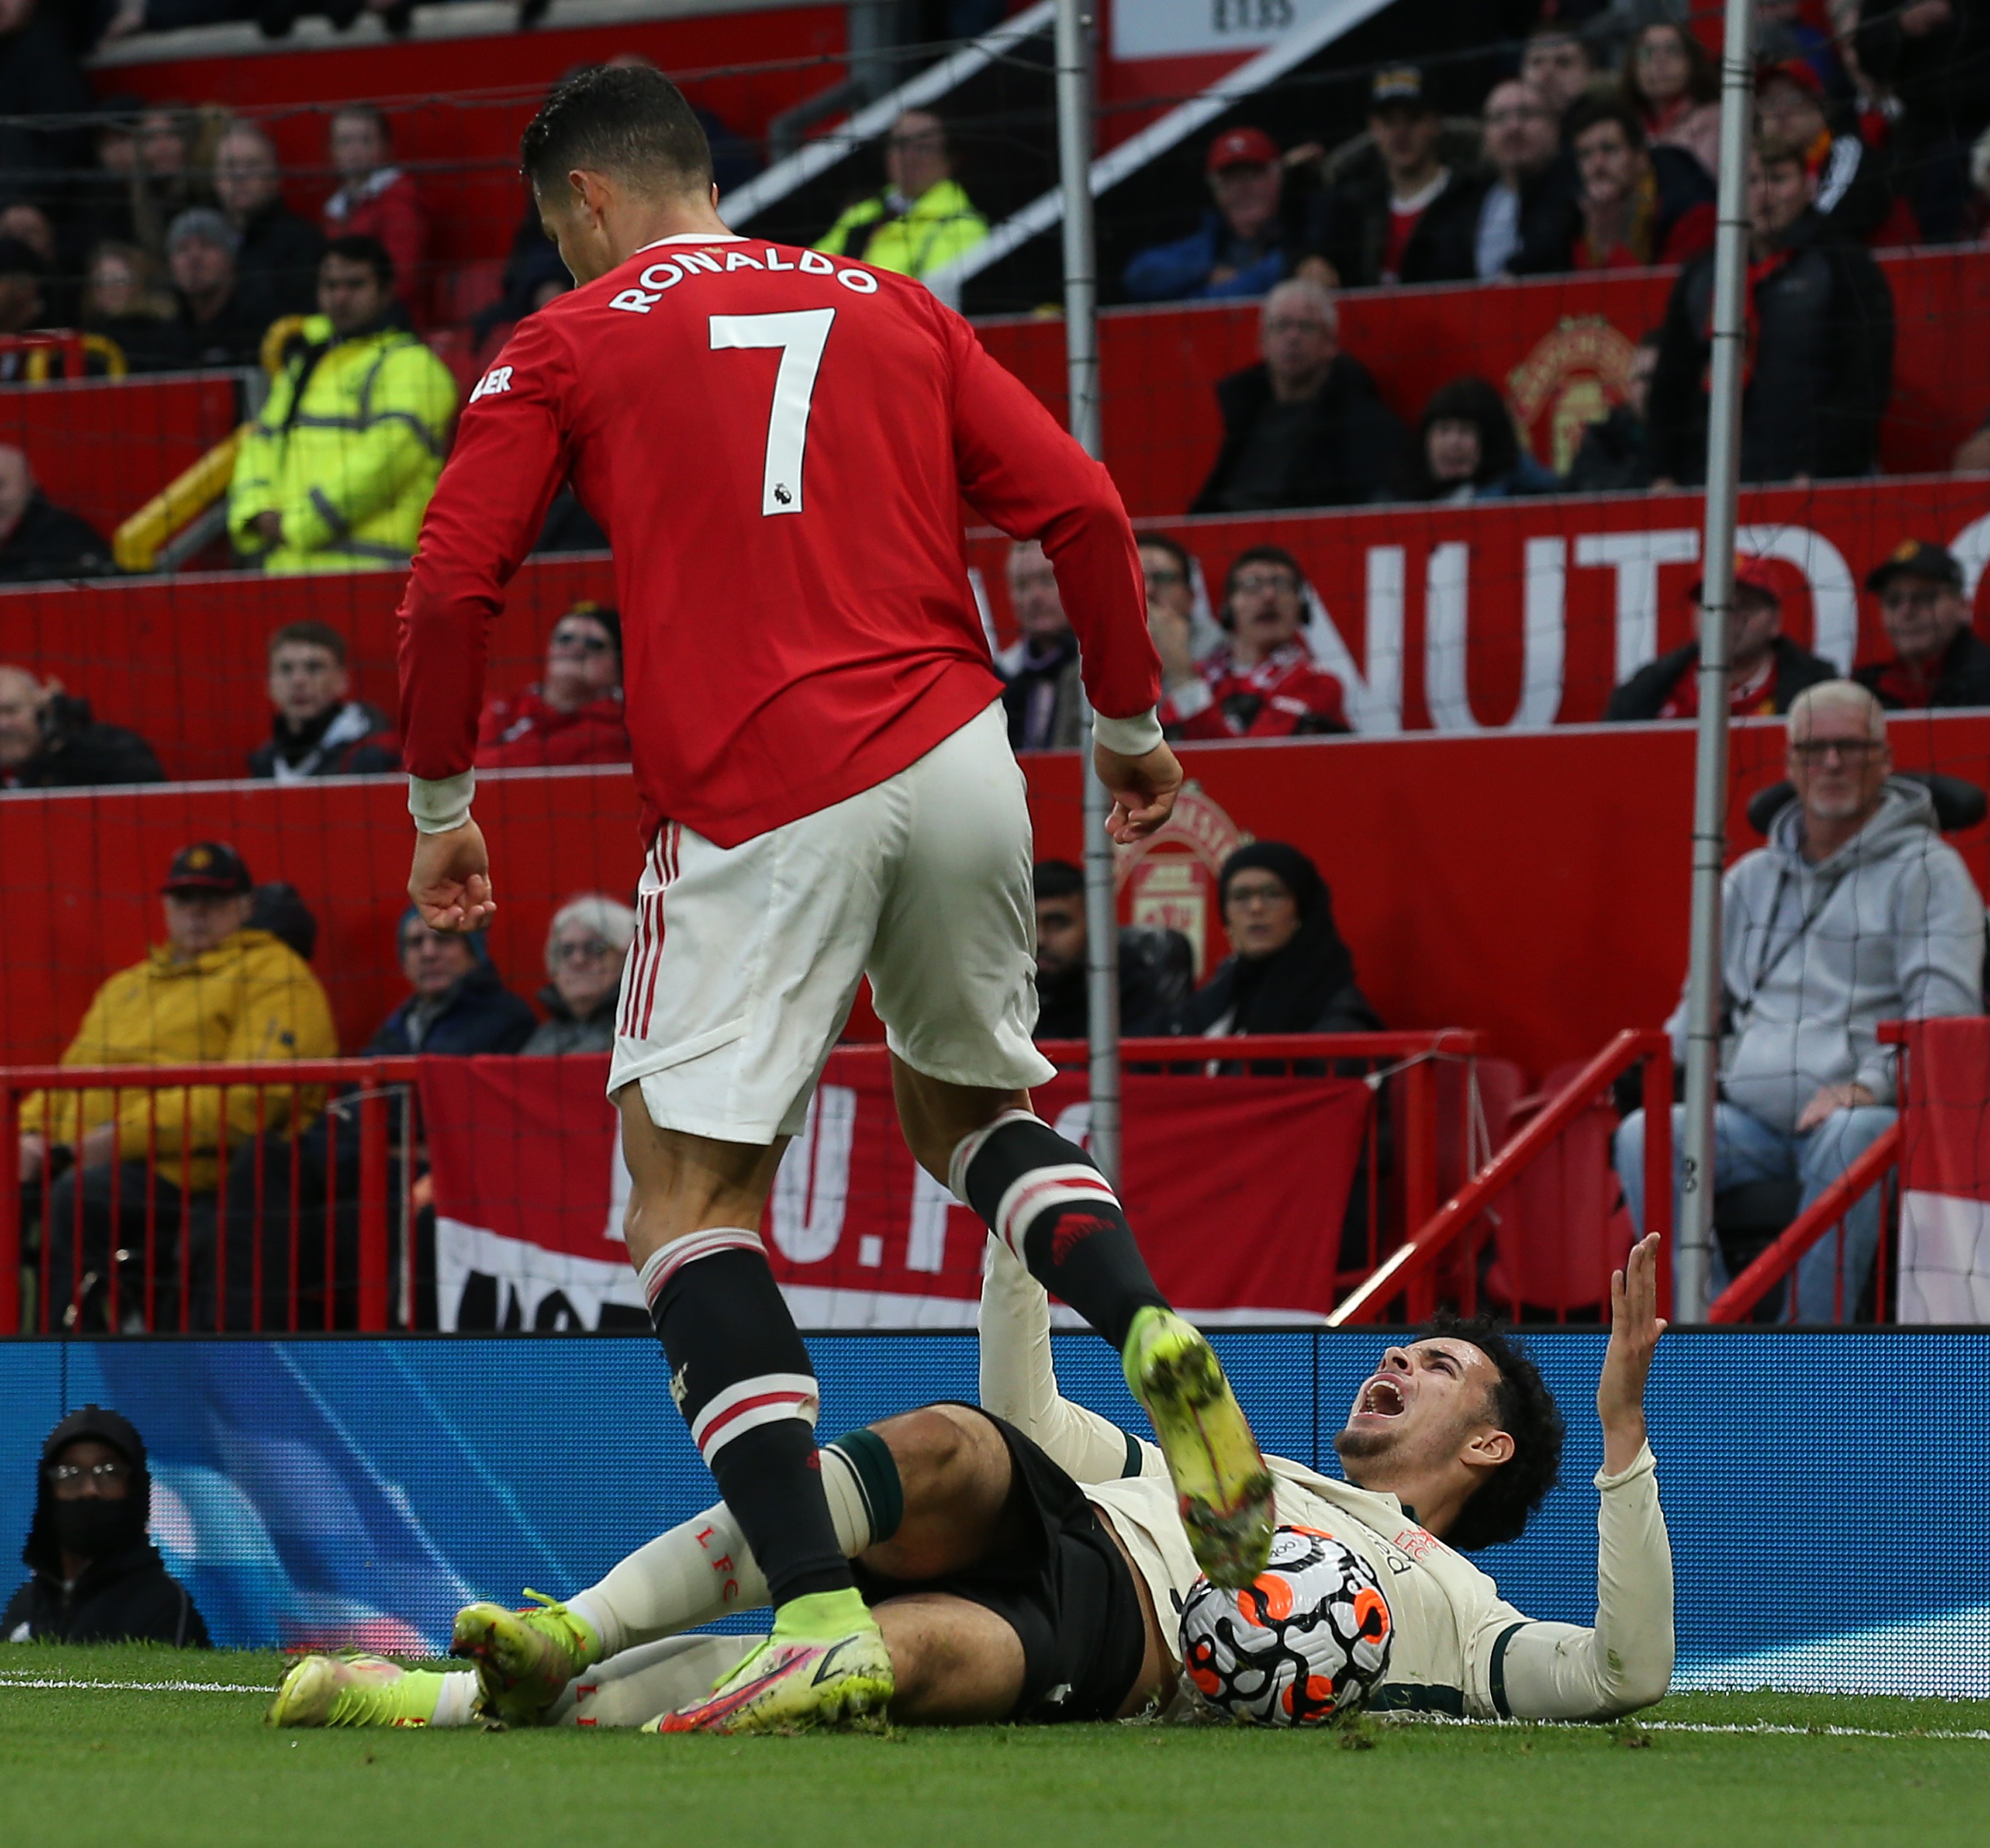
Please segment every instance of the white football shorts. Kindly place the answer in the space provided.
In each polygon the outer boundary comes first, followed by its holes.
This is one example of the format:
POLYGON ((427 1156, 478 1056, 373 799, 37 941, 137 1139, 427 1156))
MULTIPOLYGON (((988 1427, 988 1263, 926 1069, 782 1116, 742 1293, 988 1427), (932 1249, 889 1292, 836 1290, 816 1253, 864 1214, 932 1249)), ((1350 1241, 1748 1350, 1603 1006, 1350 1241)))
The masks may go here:
POLYGON ((922 1074, 965 1086, 1020 1090, 1048 1081, 1055 1070, 1031 1043, 1036 1015, 1033 841, 1024 780, 1010 749, 999 700, 898 775, 856 796, 726 850, 676 824, 665 824, 653 844, 639 885, 638 927, 624 970, 608 1091, 638 1083, 650 1116, 661 1128, 757 1146, 800 1133, 821 1072, 867 973, 891 1051, 922 1074))

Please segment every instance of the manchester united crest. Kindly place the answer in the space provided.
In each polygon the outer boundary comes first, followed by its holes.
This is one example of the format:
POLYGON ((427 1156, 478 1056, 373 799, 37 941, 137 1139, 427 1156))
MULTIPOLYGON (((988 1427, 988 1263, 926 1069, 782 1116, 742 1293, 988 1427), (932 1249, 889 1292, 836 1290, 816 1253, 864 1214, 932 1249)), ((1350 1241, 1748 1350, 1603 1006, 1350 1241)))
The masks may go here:
POLYGON ((1116 882, 1122 916, 1131 925, 1176 929, 1187 938, 1192 949, 1198 980, 1207 966, 1214 899, 1221 867, 1231 853, 1253 839, 1192 779, 1185 783, 1169 820, 1153 836, 1117 850, 1116 882))
POLYGON ((1588 425, 1601 420, 1627 396, 1636 348, 1633 342, 1601 316, 1564 317, 1508 375, 1508 394, 1524 437, 1536 457, 1558 473, 1567 473, 1588 425))

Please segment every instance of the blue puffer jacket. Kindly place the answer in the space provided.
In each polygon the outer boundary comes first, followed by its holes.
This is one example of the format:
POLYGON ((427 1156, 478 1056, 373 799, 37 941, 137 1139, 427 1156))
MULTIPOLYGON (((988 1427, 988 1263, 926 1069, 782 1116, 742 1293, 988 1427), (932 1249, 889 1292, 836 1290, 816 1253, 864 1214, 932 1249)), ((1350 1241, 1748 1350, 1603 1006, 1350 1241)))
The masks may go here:
POLYGON ((1285 277, 1289 268, 1282 221, 1275 219, 1269 228, 1273 237, 1245 241, 1234 236, 1221 213, 1212 209, 1196 232, 1177 242, 1151 247, 1137 253, 1127 264, 1122 279, 1126 294, 1135 301, 1244 297, 1263 295, 1285 277), (1211 284, 1209 277, 1219 264, 1233 268, 1236 273, 1227 280, 1211 284))

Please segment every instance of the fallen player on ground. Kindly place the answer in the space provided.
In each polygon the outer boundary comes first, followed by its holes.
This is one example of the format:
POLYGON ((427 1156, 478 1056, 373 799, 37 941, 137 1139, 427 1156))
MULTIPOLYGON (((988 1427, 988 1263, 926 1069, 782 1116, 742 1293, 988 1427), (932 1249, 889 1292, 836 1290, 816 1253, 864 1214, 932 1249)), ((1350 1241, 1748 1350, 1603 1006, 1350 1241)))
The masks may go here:
MULTIPOLYGON (((824 1448, 822 1473, 839 1534, 888 1643, 897 1683, 891 1717, 908 1724, 1106 1719, 1170 1706, 1181 1687, 1177 1616, 1197 1578, 1160 1452, 1058 1392, 1045 1293, 1005 1248, 992 1247, 980 1320, 982 1409, 942 1404, 888 1419, 824 1448)), ((1517 1537, 1557 1478, 1564 1428, 1554 1401, 1527 1357, 1487 1323, 1453 1321, 1380 1357, 1335 1442, 1346 1480, 1272 1457, 1279 1522, 1327 1532, 1370 1562, 1386 1592, 1393 1639, 1388 1678, 1368 1704, 1476 1718, 1608 1719, 1654 1703, 1667 1691, 1673 1659, 1672 1563, 1645 1430, 1643 1394, 1657 1337, 1656 1235, 1640 1242, 1612 1282, 1612 1329, 1597 1393, 1602 1435, 1596 1622, 1591 1627, 1530 1619, 1462 1552, 1517 1537)), ((459 1614, 454 1640, 476 1671, 404 1670, 378 1657, 307 1657, 287 1676, 270 1715, 277 1724, 467 1724, 480 1720, 690 1730, 678 1710, 694 1706, 698 1729, 714 1729, 708 1689, 739 1670, 765 1639, 680 1634, 766 1600, 765 1583, 722 1504, 649 1543, 574 1599, 521 1613, 478 1604, 459 1614)))

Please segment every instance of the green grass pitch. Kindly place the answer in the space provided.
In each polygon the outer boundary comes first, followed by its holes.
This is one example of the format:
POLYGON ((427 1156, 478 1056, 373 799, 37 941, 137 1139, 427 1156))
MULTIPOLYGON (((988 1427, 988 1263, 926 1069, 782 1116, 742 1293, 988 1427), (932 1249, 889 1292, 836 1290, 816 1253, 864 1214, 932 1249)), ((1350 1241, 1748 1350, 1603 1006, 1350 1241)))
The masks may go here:
POLYGON ((265 1654, 15 1646, 0 1652, 0 1839, 11 1848, 219 1848, 276 1843, 285 1848, 600 1848, 610 1843, 934 1848, 980 1843, 1027 1848, 1326 1847, 1363 1838, 1499 1848, 1658 1848, 1990 1843, 1990 1704, 1754 1695, 1675 1697, 1630 1725, 1591 1727, 1377 1723, 1308 1735, 1141 1724, 737 1741, 652 1738, 605 1732, 275 1732, 260 1723, 282 1659, 265 1654), (145 1687, 173 1681, 228 1684, 227 1692, 145 1687))

